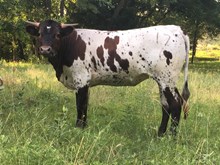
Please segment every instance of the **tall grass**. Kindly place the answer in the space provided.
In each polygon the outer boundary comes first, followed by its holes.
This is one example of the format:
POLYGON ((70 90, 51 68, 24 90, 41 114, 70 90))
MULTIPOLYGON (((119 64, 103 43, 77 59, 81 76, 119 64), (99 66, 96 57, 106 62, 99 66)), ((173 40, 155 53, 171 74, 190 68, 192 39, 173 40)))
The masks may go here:
MULTIPOLYGON (((189 83, 191 93, 190 102, 190 114, 188 120, 181 120, 178 136, 174 138, 168 134, 162 138, 157 138, 157 132, 161 117, 161 109, 159 101, 158 87, 154 81, 150 79, 134 87, 119 87, 99 86, 91 88, 88 115, 89 126, 83 130, 74 127, 76 116, 75 96, 74 92, 67 89, 56 80, 54 72, 50 65, 42 64, 18 63, 8 63, 2 62, 0 74, 4 81, 5 88, 0 92, 0 165, 6 165, 49 164, 53 165, 88 164, 155 164, 159 165, 170 164, 218 164, 220 161, 220 139, 219 135, 220 129, 220 90, 219 86, 220 82, 220 62, 190 64, 189 83)), ((183 75, 181 75, 178 85, 181 92, 183 83, 183 75)))

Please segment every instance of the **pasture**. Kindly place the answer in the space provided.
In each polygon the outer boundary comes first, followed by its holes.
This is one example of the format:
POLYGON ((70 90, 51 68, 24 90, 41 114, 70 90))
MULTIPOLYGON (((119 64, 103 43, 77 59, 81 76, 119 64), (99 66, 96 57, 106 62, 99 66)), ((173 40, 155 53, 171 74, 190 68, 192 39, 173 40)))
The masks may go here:
MULTIPOLYGON (((56 80, 54 71, 51 65, 43 64, 21 63, 8 63, 0 61, 1 70, 0 74, 4 81, 4 89, 0 91, 0 159, 1 165, 31 165, 35 164, 44 165, 97 164, 133 164, 161 165, 166 164, 173 165, 218 164, 220 160, 220 80, 220 62, 203 62, 190 64, 189 73, 189 87, 191 92, 190 103, 190 112, 187 120, 183 120, 183 112, 181 119, 177 137, 170 136, 169 132, 162 138, 157 138, 157 133, 158 127, 161 121, 161 111, 157 84, 151 78, 134 87, 121 87, 99 86, 90 89, 90 97, 88 113, 88 122, 89 126, 83 130, 74 127, 76 116, 75 93, 67 89, 60 83, 56 80)), ((178 86, 182 92, 183 80, 183 74, 181 74, 178 86)))

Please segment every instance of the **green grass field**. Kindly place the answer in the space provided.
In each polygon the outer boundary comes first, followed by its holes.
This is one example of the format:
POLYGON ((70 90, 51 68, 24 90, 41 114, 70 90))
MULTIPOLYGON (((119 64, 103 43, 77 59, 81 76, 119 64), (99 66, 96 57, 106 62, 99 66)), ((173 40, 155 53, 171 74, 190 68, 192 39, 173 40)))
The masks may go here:
MULTIPOLYGON (((151 79, 147 80, 140 84, 134 87, 118 87, 100 86, 91 88, 88 115, 89 126, 83 130, 74 127, 76 116, 75 93, 67 89, 60 83, 56 80, 54 72, 51 65, 41 64, 19 63, 12 63, 0 62, 0 75, 4 81, 4 89, 0 91, 0 165, 53 165, 92 164, 96 165, 103 164, 160 165, 213 165, 220 164, 220 69, 220 62, 203 62, 190 65, 189 80, 189 85, 191 93, 190 102, 190 113, 187 120, 181 119, 178 135, 174 138, 168 134, 161 138, 157 138, 157 132, 161 119, 161 111, 157 84, 151 79)), ((178 85, 181 92, 183 83, 183 74, 181 74, 178 85)))

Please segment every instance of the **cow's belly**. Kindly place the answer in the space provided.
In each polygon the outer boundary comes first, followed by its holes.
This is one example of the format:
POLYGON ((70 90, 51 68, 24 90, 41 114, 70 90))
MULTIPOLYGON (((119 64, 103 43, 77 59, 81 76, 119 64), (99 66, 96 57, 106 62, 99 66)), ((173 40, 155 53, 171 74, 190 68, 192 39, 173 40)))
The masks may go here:
POLYGON ((87 85, 88 86, 92 87, 97 85, 101 85, 120 86, 134 86, 138 84, 148 78, 149 78, 148 74, 141 74, 133 76, 127 75, 123 75, 123 76, 115 74, 116 75, 105 75, 97 77, 94 77, 86 82, 87 83, 83 83, 81 79, 79 78, 74 77, 74 78, 71 76, 67 76, 66 74, 62 74, 59 81, 66 87, 69 89, 76 90, 83 87, 87 85))
POLYGON ((97 77, 93 77, 90 82, 90 86, 103 85, 120 86, 134 86, 148 78, 149 78, 148 74, 141 74, 133 76, 129 75, 120 75, 114 74, 116 75, 108 75, 97 77))
POLYGON ((67 74, 62 74, 59 80, 63 85, 69 89, 73 89, 73 90, 77 89, 77 86, 79 86, 79 83, 75 81, 74 82, 72 76, 66 75, 67 74))
POLYGON ((82 69, 83 67, 79 65, 78 65, 76 65, 75 68, 77 68, 77 66, 79 66, 80 69, 77 69, 75 70, 74 71, 74 66, 68 67, 64 66, 63 68, 63 72, 60 77, 59 81, 66 87, 70 89, 77 90, 83 87, 88 86, 89 86, 89 80, 91 79, 91 75, 86 69, 82 69))

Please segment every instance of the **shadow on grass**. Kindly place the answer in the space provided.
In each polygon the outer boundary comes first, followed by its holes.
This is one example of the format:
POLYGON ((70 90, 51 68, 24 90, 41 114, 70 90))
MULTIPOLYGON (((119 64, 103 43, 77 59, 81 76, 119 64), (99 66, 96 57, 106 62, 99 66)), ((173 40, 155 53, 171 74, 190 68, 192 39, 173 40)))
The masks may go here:
MULTIPOLYGON (((217 57, 197 57, 193 60, 196 62, 200 62, 200 61, 202 62, 206 61, 206 62, 210 61, 208 62, 214 61, 218 62, 220 59, 217 57)), ((190 60, 191 62, 191 57, 190 60)))
POLYGON ((219 72, 220 70, 220 61, 215 60, 205 59, 203 58, 202 60, 198 60, 196 59, 193 64, 191 63, 190 62, 189 69, 193 71, 206 72, 219 72))

